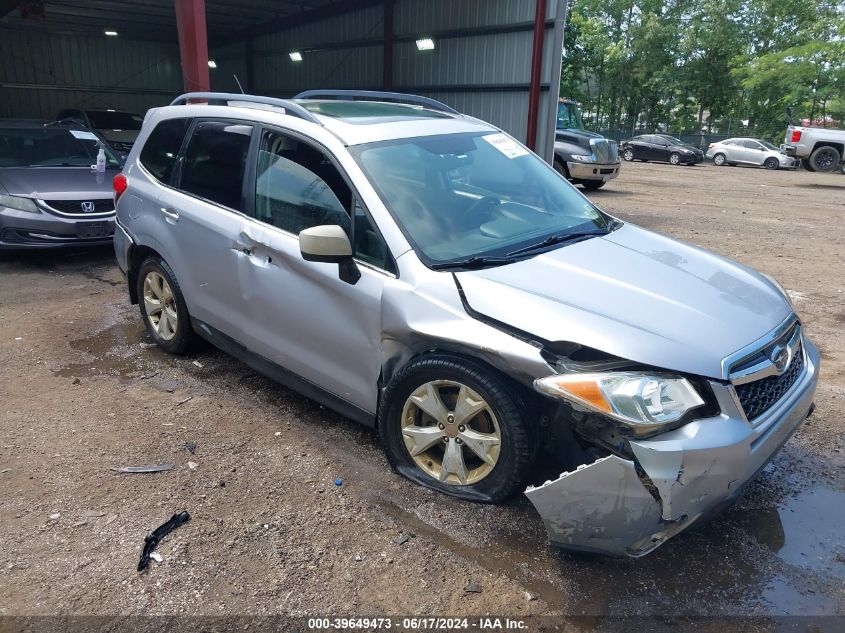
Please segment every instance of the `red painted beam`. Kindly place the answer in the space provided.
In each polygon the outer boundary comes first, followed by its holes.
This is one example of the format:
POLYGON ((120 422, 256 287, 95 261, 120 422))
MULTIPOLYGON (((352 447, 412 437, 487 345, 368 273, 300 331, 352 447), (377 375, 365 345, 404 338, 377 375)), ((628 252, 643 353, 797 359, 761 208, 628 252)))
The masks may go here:
POLYGON ((186 92, 210 91, 210 80, 208 62, 208 50, 205 5, 205 0, 175 0, 175 8, 184 87, 186 92))
POLYGON ((545 20, 547 4, 546 0, 536 0, 535 18, 529 96, 529 102, 526 141, 526 145, 534 151, 536 145, 537 127, 538 123, 541 80, 541 72, 543 57, 543 50, 545 30, 545 20))

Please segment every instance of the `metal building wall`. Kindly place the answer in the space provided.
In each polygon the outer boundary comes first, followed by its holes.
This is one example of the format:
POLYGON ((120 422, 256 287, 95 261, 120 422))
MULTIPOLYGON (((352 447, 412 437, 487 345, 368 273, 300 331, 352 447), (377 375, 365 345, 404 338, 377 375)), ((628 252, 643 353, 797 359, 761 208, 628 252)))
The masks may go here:
POLYGON ((122 109, 142 113, 147 109, 168 102, 181 91, 182 81, 178 45, 159 42, 141 42, 117 38, 89 38, 63 34, 46 34, 33 31, 2 29, 0 33, 0 117, 33 118, 53 118, 62 108, 75 107, 122 109))
MULTIPOLYGON (((440 100, 463 112, 491 122, 522 141, 526 141, 533 37, 536 0, 394 0, 393 90, 427 95, 440 100), (436 44, 435 51, 419 52, 414 41, 421 37, 432 37, 436 44)), ((295 28, 256 37, 253 42, 254 92, 286 97, 308 88, 341 88, 382 89, 383 82, 385 10, 381 3, 295 28), (291 62, 290 51, 302 51, 304 62, 291 62)), ((566 0, 548 0, 541 80, 541 98, 536 150, 549 161, 552 157, 554 120, 559 87, 560 63, 566 0)))

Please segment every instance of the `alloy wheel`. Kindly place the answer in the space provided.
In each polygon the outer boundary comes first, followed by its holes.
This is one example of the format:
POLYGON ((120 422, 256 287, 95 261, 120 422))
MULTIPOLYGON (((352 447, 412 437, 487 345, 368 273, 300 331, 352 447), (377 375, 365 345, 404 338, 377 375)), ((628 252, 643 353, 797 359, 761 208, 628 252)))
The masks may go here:
POLYGON ((144 279, 143 288, 143 298, 145 311, 150 323, 160 338, 166 341, 172 340, 176 333, 178 325, 178 315, 174 296, 171 288, 164 276, 157 272, 151 270, 144 279))
POLYGON ((827 150, 823 150, 818 153, 816 159, 816 165, 819 170, 824 171, 828 170, 832 168, 834 164, 834 155, 832 151, 827 150))
POLYGON ((634 157, 633 151, 629 149, 627 149, 623 152, 623 156, 624 160, 629 161, 633 161, 634 157))
POLYGON ((418 467, 432 477, 443 483, 454 485, 469 485, 479 482, 490 474, 498 462, 501 450, 502 438, 499 423, 490 405, 476 391, 461 383, 449 380, 436 380, 420 385, 406 400, 401 416, 402 436, 406 449, 418 467))

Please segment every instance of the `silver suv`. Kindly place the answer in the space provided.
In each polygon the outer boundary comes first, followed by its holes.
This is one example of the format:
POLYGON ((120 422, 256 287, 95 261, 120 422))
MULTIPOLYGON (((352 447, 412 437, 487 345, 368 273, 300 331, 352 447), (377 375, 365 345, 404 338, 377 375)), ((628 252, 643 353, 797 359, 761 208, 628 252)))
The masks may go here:
POLYGON ((197 335, 283 383, 378 431, 391 464, 406 478, 447 494, 473 501, 499 502, 523 490, 543 518, 553 545, 639 557, 734 499, 812 411, 820 358, 781 287, 768 277, 715 255, 621 221, 601 211, 550 166, 501 130, 426 98, 390 93, 311 91, 290 101, 214 93, 189 94, 148 114, 125 169, 115 180, 118 226, 115 237, 117 259, 150 334, 167 352, 186 353, 197 335))

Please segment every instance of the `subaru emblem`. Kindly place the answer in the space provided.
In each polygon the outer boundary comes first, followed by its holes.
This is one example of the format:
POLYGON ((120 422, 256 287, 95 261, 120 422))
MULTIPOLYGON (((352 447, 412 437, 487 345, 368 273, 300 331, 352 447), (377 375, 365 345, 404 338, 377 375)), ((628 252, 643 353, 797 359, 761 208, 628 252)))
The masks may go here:
POLYGON ((95 203, 90 201, 85 201, 81 203, 82 212, 87 213, 91 213, 95 211, 95 203))
POLYGON ((769 357, 779 375, 783 373, 789 364, 791 359, 791 353, 788 347, 782 345, 778 345, 771 350, 769 357))

